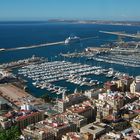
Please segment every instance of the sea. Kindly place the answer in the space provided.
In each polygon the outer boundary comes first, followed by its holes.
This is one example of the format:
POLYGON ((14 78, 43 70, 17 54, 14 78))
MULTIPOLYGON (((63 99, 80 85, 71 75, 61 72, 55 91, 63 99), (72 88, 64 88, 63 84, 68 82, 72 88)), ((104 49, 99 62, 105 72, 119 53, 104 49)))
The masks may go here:
MULTIPOLYGON (((63 60, 67 61, 76 62, 83 64, 87 64, 91 65, 100 66, 104 68, 109 68, 111 67, 118 71, 128 73, 134 76, 140 75, 140 68, 127 67, 125 66, 114 64, 104 63, 106 62, 87 61, 83 58, 73 58, 71 59, 60 56, 60 53, 64 53, 79 52, 83 51, 86 47, 99 47, 102 45, 116 41, 118 38, 117 36, 113 35, 104 34, 99 32, 100 30, 107 31, 124 31, 127 33, 135 33, 140 30, 140 26, 136 26, 114 25, 109 25, 87 24, 65 23, 52 22, 48 22, 36 21, 31 22, 25 21, 26 22, 17 21, 15 22, 0 22, 0 48, 9 48, 22 47, 27 46, 52 42, 56 42, 63 41, 71 35, 75 35, 81 37, 79 38, 96 37, 90 39, 84 40, 79 43, 74 43, 70 45, 60 45, 48 46, 40 48, 29 49, 25 50, 20 50, 5 52, 0 52, 0 64, 27 58, 31 57, 33 55, 46 58, 50 61, 54 61, 58 60, 63 61, 63 60)), ((32 84, 32 80, 24 77, 23 78, 27 80, 28 91, 33 95, 37 97, 47 94, 52 97, 56 97, 56 95, 47 91, 48 90, 43 90, 35 88, 32 84)), ((92 88, 86 87, 81 87, 77 85, 72 84, 65 81, 60 81, 53 84, 65 87, 64 86, 68 88, 72 93, 76 89, 80 91, 86 90, 92 88)), ((91 75, 87 77, 104 82, 108 80, 106 77, 100 76, 91 75)), ((130 41, 133 39, 128 38, 124 38, 125 41, 130 41)))

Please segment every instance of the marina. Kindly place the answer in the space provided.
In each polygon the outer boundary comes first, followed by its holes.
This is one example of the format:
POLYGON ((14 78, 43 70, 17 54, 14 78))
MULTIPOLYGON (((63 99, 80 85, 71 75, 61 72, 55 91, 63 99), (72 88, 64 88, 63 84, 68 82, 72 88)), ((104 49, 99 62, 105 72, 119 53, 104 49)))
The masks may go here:
POLYGON ((128 56, 116 55, 117 56, 109 55, 107 56, 101 56, 88 58, 88 60, 93 60, 105 62, 110 63, 118 64, 131 67, 138 67, 139 69, 140 65, 140 61, 139 58, 135 57, 135 58, 132 56, 131 55, 128 59, 128 56))
POLYGON ((72 76, 66 81, 68 82, 76 84, 82 86, 96 86, 100 84, 101 83, 97 80, 91 80, 91 78, 81 77, 82 76, 74 77, 76 76, 72 76))
POLYGON ((123 74, 116 71, 111 68, 107 69, 103 69, 102 67, 96 66, 92 66, 85 64, 75 63, 64 61, 54 61, 52 62, 45 62, 37 64, 36 65, 32 64, 25 66, 21 67, 23 68, 18 69, 18 75, 22 75, 24 77, 28 78, 32 80, 32 85, 37 88, 42 89, 44 89, 52 93, 53 94, 61 94, 69 92, 69 89, 66 87, 55 85, 55 82, 59 82, 63 80, 64 80, 67 82, 72 83, 79 86, 86 86, 93 87, 102 84, 102 81, 101 81, 94 79, 85 77, 91 75, 99 76, 103 76, 109 78, 120 78, 118 77, 123 75, 123 74))
POLYGON ((132 47, 131 49, 131 46, 126 47, 128 48, 119 47, 111 48, 110 51, 107 52, 103 54, 101 53, 95 55, 87 58, 89 59, 87 60, 93 60, 100 61, 104 62, 117 64, 131 67, 139 68, 140 66, 140 49, 138 48, 138 44, 136 47, 132 47))
POLYGON ((58 81, 67 79, 68 77, 69 76, 74 74, 81 75, 81 76, 84 75, 94 74, 94 73, 96 69, 100 69, 101 67, 86 65, 82 65, 79 63, 74 63, 63 61, 55 61, 53 62, 45 62, 40 64, 34 65, 29 65, 24 67, 23 66, 21 70, 20 68, 18 74, 21 74, 28 77, 28 78, 32 78, 33 81, 44 80, 46 83, 58 81))

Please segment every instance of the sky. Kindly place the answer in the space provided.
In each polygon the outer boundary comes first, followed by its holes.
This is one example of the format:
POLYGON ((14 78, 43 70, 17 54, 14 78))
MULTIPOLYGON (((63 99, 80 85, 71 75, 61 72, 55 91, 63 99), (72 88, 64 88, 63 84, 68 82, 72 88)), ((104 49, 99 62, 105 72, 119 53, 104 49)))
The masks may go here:
POLYGON ((0 21, 7 20, 44 20, 52 18, 69 19, 83 19, 104 20, 136 20, 140 21, 140 0, 0 0, 0 21))

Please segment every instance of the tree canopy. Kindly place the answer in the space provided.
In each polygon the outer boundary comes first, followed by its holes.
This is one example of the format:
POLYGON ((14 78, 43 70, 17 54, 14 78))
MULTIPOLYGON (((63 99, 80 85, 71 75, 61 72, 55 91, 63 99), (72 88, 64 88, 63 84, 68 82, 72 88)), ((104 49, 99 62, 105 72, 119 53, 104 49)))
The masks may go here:
POLYGON ((9 129, 7 130, 0 130, 0 140, 18 140, 21 133, 20 132, 20 131, 17 126, 13 126, 9 129))

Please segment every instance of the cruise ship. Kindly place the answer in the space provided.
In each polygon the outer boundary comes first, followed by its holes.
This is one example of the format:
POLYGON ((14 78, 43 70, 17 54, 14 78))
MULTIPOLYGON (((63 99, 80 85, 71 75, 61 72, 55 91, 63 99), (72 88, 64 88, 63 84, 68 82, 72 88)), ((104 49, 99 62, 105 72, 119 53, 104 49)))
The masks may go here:
POLYGON ((4 48, 0 48, 0 51, 5 51, 5 49, 4 48))
POLYGON ((71 36, 67 38, 66 37, 65 44, 69 44, 79 42, 80 41, 80 37, 75 36, 71 36))

